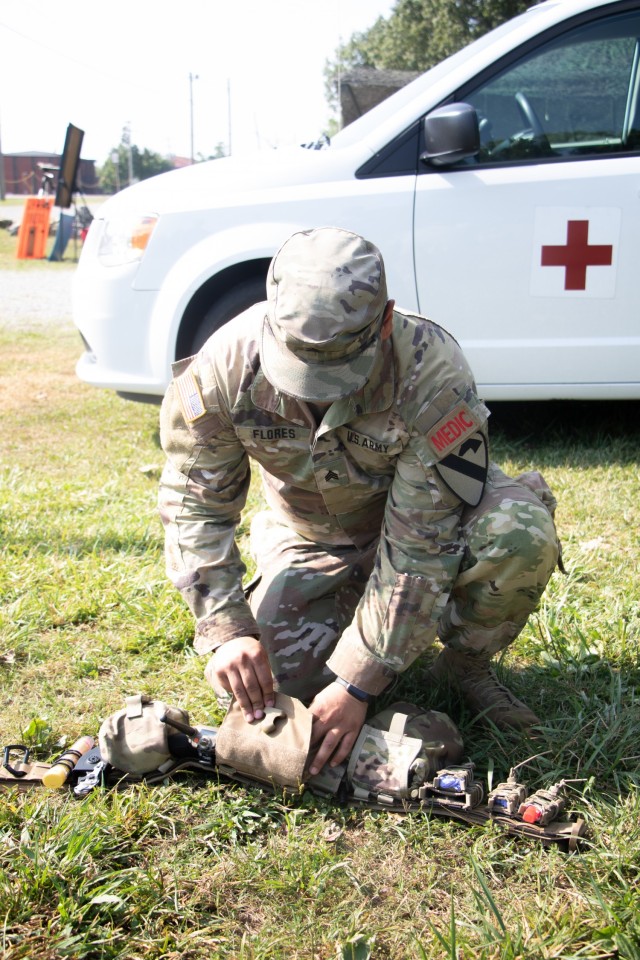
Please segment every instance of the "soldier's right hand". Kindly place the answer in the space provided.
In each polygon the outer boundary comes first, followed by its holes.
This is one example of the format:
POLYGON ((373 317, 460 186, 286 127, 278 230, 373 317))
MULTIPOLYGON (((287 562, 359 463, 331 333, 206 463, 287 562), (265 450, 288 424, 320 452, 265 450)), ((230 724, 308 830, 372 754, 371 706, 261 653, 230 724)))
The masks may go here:
POLYGON ((264 715, 264 707, 275 705, 273 677, 266 651, 260 642, 254 637, 244 636, 226 642, 215 651, 205 669, 205 676, 212 686, 218 685, 228 692, 233 694, 239 703, 248 722, 261 719, 264 715))

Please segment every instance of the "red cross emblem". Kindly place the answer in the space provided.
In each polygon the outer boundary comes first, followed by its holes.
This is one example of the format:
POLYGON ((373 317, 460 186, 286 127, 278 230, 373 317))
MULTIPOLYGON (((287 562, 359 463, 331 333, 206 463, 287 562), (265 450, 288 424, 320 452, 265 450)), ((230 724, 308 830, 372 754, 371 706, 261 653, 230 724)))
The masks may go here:
POLYGON ((587 266, 610 266, 612 262, 613 245, 589 245, 588 239, 589 227, 589 220, 569 220, 567 224, 567 242, 565 246, 555 245, 543 245, 541 252, 541 266, 561 266, 565 268, 564 290, 586 290, 587 266))

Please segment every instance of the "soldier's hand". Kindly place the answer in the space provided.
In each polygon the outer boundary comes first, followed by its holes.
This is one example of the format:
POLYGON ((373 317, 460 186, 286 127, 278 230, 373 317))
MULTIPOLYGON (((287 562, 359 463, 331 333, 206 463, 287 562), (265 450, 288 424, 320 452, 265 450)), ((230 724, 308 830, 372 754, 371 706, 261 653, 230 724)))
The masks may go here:
POLYGON ((357 738, 366 717, 367 704, 356 700, 340 685, 334 682, 330 684, 315 697, 309 708, 313 715, 312 746, 319 746, 310 766, 311 775, 317 774, 328 760, 333 767, 342 762, 349 754, 357 738))
POLYGON ((245 636, 228 641, 216 650, 209 661, 205 670, 205 676, 213 686, 215 681, 221 687, 235 696, 248 722, 261 719, 264 715, 264 706, 275 706, 273 678, 267 653, 261 643, 253 637, 245 636))

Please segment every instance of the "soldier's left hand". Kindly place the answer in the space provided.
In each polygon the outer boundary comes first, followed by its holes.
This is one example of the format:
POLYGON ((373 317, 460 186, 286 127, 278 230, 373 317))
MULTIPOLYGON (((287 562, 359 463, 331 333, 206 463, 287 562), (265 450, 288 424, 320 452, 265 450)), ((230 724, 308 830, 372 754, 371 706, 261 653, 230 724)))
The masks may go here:
POLYGON ((328 760, 332 767, 343 761, 349 754, 357 738, 366 717, 367 703, 355 699, 340 685, 334 682, 330 684, 316 696, 310 705, 309 710, 313 714, 312 745, 318 747, 310 769, 311 776, 317 774, 328 760))

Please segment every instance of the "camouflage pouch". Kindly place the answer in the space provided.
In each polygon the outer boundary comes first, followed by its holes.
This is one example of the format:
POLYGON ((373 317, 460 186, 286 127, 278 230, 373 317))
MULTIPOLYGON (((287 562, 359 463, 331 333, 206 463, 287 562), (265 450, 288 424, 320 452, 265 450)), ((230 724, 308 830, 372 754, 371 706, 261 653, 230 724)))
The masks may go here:
POLYGON ((536 471, 529 471, 515 477, 516 481, 523 485, 533 492, 541 501, 545 505, 552 517, 554 517, 557 506, 557 501, 546 481, 540 472, 536 471))
POLYGON ((232 776, 236 773, 271 784, 299 788, 303 780, 311 742, 312 715, 304 705, 296 699, 277 692, 275 706, 266 709, 264 718, 250 723, 246 721, 237 701, 233 701, 219 729, 216 741, 216 762, 221 772, 232 776))
POLYGON ((447 715, 434 711, 423 711, 411 704, 397 703, 373 717, 371 721, 364 725, 351 753, 347 769, 347 781, 356 799, 368 799, 372 793, 380 797, 409 798, 413 787, 432 777, 437 770, 461 760, 463 753, 463 743, 460 733, 447 715))
MULTIPOLYGON (((547 509, 555 523, 555 514, 557 506, 557 501, 553 493, 541 473, 537 471, 529 471, 516 477, 517 482, 526 487, 534 493, 547 509)), ((557 567, 565 575, 566 571, 563 562, 562 544, 557 537, 558 555, 557 567)))
POLYGON ((168 735, 174 731, 160 719, 165 716, 187 725, 190 717, 185 710, 169 706, 144 694, 137 694, 126 699, 126 707, 105 720, 99 730, 99 743, 102 759, 117 769, 127 773, 141 776, 157 770, 172 759, 168 746, 168 735))

